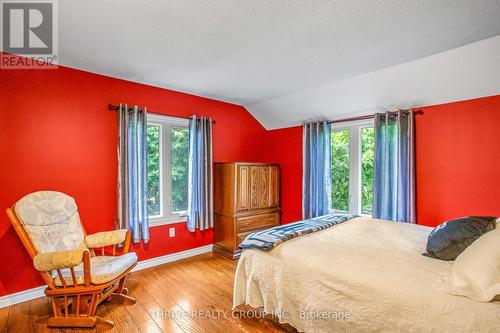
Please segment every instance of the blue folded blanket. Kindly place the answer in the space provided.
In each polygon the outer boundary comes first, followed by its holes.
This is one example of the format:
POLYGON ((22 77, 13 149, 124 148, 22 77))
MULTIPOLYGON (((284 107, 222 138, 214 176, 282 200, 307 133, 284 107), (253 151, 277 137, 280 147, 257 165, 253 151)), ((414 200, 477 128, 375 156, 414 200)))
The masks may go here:
POLYGON ((293 223, 278 226, 268 229, 250 234, 245 239, 239 246, 240 249, 256 248, 267 251, 290 239, 314 232, 319 231, 352 219, 359 216, 355 215, 345 214, 331 214, 308 219, 293 223))

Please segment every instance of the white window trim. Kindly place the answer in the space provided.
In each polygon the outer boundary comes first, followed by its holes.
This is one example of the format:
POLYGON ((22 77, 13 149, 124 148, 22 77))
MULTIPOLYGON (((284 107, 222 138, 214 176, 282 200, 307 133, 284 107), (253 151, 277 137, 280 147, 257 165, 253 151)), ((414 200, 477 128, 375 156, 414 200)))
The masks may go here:
MULTIPOLYGON (((361 213, 361 174, 362 170, 361 166, 362 152, 361 147, 362 141, 361 137, 363 128, 370 127, 374 127, 374 119, 364 120, 331 124, 331 131, 338 131, 349 130, 349 141, 350 139, 349 148, 349 213, 362 216, 369 216, 371 215, 361 213)), ((344 213, 331 208, 331 213, 344 213)))
POLYGON ((172 185, 171 178, 171 127, 183 127, 188 128, 189 123, 188 119, 167 116, 155 114, 147 114, 147 125, 159 125, 160 127, 159 145, 160 153, 160 199, 161 203, 160 211, 160 215, 156 216, 150 216, 149 221, 150 227, 186 222, 187 218, 187 212, 170 212, 171 202, 172 185))

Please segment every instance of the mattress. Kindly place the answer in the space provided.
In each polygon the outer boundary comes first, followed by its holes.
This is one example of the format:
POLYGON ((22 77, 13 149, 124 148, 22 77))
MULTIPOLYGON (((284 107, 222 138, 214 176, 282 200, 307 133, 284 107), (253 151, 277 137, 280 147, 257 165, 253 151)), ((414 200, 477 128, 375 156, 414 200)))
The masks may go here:
POLYGON ((481 303, 461 296, 455 296, 442 292, 442 276, 452 263, 422 256, 425 251, 427 237, 432 228, 417 225, 379 220, 365 217, 360 217, 318 232, 292 239, 267 252, 255 249, 243 250, 237 266, 235 277, 233 305, 247 304, 256 308, 264 308, 265 312, 273 314, 283 323, 288 323, 303 332, 500 332, 500 302, 481 303))

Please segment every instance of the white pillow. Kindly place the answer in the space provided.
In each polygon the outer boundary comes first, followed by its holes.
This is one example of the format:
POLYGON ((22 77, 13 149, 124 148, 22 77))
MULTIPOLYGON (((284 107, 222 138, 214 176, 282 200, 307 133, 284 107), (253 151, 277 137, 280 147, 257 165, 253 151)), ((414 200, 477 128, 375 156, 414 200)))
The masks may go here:
POLYGON ((494 299, 498 295, 500 295, 500 229, 497 225, 497 228, 481 236, 462 252, 448 268, 442 281, 443 291, 456 295, 465 296, 477 301, 484 302, 488 302, 494 299))

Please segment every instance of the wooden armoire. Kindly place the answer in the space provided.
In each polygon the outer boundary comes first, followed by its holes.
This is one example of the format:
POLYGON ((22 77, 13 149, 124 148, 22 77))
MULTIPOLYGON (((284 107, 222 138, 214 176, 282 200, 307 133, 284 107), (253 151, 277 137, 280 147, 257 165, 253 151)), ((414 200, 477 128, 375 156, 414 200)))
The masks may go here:
POLYGON ((273 164, 251 163, 235 162, 231 163, 215 163, 214 176, 214 184, 215 238, 214 251, 233 259, 238 258, 240 254, 239 245, 247 235, 253 232, 275 226, 280 224, 280 206, 279 202, 280 174, 279 166, 273 164))

